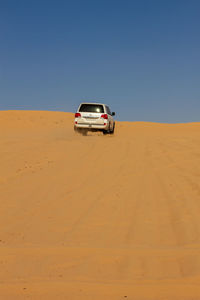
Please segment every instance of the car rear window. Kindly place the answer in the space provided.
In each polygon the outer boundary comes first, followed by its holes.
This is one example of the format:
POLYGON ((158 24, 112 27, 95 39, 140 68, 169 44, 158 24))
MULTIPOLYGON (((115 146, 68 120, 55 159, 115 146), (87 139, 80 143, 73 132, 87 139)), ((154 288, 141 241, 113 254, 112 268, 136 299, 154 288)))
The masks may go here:
POLYGON ((82 104, 80 107, 79 112, 84 112, 99 113, 104 113, 104 110, 103 105, 93 104, 82 104))

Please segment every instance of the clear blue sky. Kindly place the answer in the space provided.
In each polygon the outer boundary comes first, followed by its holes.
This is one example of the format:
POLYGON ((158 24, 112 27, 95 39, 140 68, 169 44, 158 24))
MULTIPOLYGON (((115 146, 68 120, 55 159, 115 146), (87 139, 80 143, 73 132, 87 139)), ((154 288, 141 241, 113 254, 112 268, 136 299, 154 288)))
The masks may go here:
POLYGON ((117 119, 133 121, 179 122, 200 121, 200 0, 141 0, 113 1, 106 0, 96 1, 26 0, 0 0, 0 110, 15 109, 74 111, 81 101, 98 101, 107 103, 117 114, 117 119))

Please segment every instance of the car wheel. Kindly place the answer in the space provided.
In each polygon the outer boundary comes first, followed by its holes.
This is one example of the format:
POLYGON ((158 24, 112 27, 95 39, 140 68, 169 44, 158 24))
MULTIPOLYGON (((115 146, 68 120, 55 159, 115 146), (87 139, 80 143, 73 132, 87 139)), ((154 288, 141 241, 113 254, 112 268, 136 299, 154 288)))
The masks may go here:
POLYGON ((114 134, 115 128, 115 124, 114 122, 113 128, 114 129, 110 130, 110 134, 114 134))
POLYGON ((108 132, 107 130, 103 130, 103 134, 105 135, 109 133, 108 132))

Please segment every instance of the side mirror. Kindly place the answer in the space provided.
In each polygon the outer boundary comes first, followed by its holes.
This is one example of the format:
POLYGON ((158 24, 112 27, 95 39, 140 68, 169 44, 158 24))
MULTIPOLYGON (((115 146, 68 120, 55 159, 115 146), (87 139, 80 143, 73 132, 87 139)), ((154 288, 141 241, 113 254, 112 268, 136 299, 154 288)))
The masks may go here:
POLYGON ((112 116, 115 116, 115 112, 112 112, 112 116))

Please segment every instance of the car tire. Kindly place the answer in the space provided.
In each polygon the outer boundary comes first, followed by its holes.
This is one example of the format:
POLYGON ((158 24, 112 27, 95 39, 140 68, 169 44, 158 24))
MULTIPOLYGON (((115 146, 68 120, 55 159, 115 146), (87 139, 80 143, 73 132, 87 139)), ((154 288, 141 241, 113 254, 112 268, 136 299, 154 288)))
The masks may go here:
POLYGON ((113 128, 114 129, 110 130, 110 134, 114 134, 115 128, 115 124, 114 122, 113 128))
POLYGON ((107 130, 103 130, 103 135, 109 134, 108 133, 108 131, 107 130))

